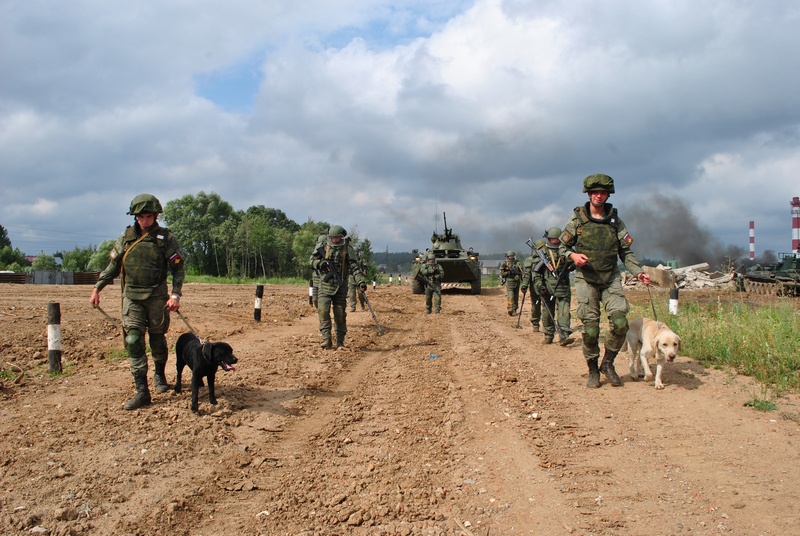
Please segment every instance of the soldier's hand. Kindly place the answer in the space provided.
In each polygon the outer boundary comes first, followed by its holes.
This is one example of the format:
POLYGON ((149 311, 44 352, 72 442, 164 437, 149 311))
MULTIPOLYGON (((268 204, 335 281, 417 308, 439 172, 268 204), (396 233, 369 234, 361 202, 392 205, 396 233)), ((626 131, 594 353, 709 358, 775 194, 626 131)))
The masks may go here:
POLYGON ((539 294, 543 296, 545 296, 549 293, 548 292, 545 286, 541 285, 538 289, 539 294))
POLYGON ((649 274, 644 273, 640 273, 637 277, 638 280, 646 285, 649 285, 651 281, 650 278, 649 274))
POLYGON ((324 273, 328 273, 330 270, 330 265, 329 261, 325 260, 322 260, 319 264, 319 271, 324 273))
POLYGON ((574 252, 570 254, 570 259, 579 267, 583 267, 588 261, 588 256, 584 254, 574 252))
POLYGON ((366 292, 367 288, 367 287, 366 283, 362 282, 359 284, 359 288, 362 292, 366 292))

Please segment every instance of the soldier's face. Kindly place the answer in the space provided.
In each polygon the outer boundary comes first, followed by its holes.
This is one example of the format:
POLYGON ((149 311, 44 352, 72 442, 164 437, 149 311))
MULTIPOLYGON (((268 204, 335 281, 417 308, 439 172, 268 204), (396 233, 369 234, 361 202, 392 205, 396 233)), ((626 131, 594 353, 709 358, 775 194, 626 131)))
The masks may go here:
POLYGON ((138 223, 142 230, 146 230, 153 226, 157 218, 157 215, 152 213, 140 213, 135 216, 138 223))
POLYGON ((331 236, 331 242, 334 244, 338 244, 342 243, 343 239, 343 237, 341 236, 331 236))
POLYGON ((601 206, 605 204, 609 197, 609 192, 602 190, 597 190, 589 192, 589 197, 590 203, 594 206, 601 206))

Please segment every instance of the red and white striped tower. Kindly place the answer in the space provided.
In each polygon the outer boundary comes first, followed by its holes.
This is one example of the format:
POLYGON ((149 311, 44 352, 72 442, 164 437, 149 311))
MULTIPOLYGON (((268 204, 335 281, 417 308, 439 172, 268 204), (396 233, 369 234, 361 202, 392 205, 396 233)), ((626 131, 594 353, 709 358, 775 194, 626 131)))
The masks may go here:
POLYGON ((792 251, 796 253, 800 253, 800 197, 794 197, 791 202, 792 224, 792 251))
POLYGON ((749 256, 750 260, 755 260, 755 253, 754 230, 754 221, 751 220, 749 223, 749 256))

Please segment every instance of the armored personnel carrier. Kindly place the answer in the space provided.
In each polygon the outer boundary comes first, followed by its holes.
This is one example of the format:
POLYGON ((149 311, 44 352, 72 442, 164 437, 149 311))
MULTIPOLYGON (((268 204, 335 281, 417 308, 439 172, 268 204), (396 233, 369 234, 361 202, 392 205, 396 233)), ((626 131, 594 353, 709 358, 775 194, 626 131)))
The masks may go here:
POLYGON ((444 212, 444 233, 438 233, 434 232, 431 238, 431 246, 427 251, 420 253, 415 250, 415 258, 412 267, 412 281, 411 285, 412 293, 417 294, 424 294, 424 281, 418 276, 420 267, 426 262, 425 258, 428 252, 434 253, 437 262, 442 266, 444 274, 442 288, 453 288, 465 283, 470 283, 471 294, 481 294, 481 268, 478 259, 479 253, 474 251, 470 247, 467 251, 463 249, 459 236, 447 227, 446 216, 444 212))
POLYGON ((743 279, 744 290, 751 293, 777 295, 800 296, 800 254, 794 253, 783 254, 780 262, 764 267, 757 266, 744 274, 743 279))

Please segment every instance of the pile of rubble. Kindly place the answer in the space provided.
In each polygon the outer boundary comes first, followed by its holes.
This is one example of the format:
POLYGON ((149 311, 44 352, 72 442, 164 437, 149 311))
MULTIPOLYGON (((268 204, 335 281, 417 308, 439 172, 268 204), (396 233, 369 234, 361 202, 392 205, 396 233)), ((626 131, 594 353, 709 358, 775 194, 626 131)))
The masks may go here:
MULTIPOLYGON (((660 265, 656 267, 643 266, 644 270, 649 274, 653 283, 663 288, 694 289, 717 289, 722 290, 735 288, 734 274, 717 271, 708 271, 709 266, 706 262, 674 269, 668 266, 660 265)), ((626 285, 635 285, 639 284, 637 280, 630 277, 625 281, 626 285)))

